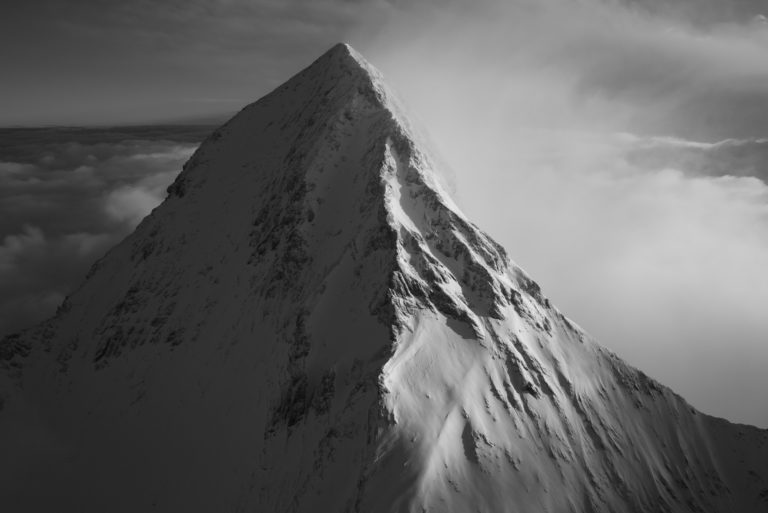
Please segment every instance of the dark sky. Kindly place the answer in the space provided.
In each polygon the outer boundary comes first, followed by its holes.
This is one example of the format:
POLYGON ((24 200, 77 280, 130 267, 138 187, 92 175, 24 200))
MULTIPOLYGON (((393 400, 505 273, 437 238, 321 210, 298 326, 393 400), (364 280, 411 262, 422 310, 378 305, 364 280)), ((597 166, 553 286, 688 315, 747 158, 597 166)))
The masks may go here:
POLYGON ((107 124, 188 118, 230 112, 268 92, 313 57, 343 37, 361 16, 370 15, 379 8, 354 2, 302 1, 147 1, 87 0, 75 2, 63 0, 35 0, 5 3, 0 21, 0 67, 4 74, 0 86, 0 124, 107 124))
MULTIPOLYGON (((763 0, 426 0, 415 2, 372 0, 225 0, 205 1, 29 0, 4 5, 0 14, 0 125, 114 125, 169 121, 220 120, 263 95, 339 41, 348 41, 382 71, 417 121, 427 129, 445 167, 454 178, 455 195, 468 216, 498 239, 562 310, 618 354, 677 391, 706 412, 768 427, 768 337, 768 115, 768 4, 763 0)), ((200 133, 172 130, 0 132, 0 333, 48 316, 96 258, 123 236, 164 197, 164 189, 196 146, 200 133)))
MULTIPOLYGON (((573 3, 561 0, 503 2, 499 0, 471 2, 428 0, 409 2, 374 0, 134 0, 127 2, 116 0, 31 0, 5 3, 0 18, 0 68, 4 73, 0 85, 0 125, 140 123, 205 117, 233 111, 264 94, 333 43, 346 39, 366 54, 380 46, 376 37, 383 33, 386 47, 401 47, 401 38, 418 39, 418 32, 446 16, 475 17, 498 10, 499 6, 573 3)), ((704 26, 727 22, 749 20, 761 12, 762 0, 625 0, 628 5, 641 12, 650 11, 704 26)), ((594 3, 619 4, 621 0, 589 0, 594 3)), ((439 51, 441 42, 436 41, 432 51, 439 51)))

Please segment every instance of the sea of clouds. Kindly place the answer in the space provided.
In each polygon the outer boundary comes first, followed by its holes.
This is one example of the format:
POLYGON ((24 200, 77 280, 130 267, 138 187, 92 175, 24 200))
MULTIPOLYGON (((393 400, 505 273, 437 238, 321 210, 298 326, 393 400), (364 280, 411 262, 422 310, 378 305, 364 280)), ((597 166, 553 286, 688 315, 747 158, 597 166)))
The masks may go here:
POLYGON ((164 198, 165 190, 210 128, 206 127, 154 127, 121 129, 0 129, 0 305, 0 336, 27 327, 50 316, 66 295, 76 287, 91 265, 111 247, 132 231, 142 218, 164 198))

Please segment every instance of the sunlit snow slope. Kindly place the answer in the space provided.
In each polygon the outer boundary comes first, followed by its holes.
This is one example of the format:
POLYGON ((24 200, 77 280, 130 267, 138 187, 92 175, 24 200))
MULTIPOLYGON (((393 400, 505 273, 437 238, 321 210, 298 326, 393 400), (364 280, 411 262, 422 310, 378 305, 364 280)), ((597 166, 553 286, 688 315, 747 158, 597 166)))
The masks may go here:
POLYGON ((464 217, 443 191, 431 162, 378 73, 347 45, 337 45, 281 87, 245 109, 208 138, 169 189, 169 196, 131 235, 96 264, 84 283, 46 324, 0 341, 0 509, 10 512, 448 512, 768 512, 768 431, 731 424, 696 412, 679 397, 603 349, 553 307, 530 278, 510 261, 503 249, 464 217))

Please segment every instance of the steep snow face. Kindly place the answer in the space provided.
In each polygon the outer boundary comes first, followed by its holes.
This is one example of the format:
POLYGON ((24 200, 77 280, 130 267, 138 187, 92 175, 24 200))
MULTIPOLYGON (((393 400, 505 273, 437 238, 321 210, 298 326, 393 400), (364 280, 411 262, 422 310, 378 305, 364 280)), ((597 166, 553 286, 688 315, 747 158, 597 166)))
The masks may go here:
POLYGON ((508 259, 504 250, 463 216, 441 187, 435 166, 378 73, 348 46, 339 44, 279 88, 242 111, 204 142, 169 190, 169 197, 124 241, 105 256, 50 322, 0 342, 0 454, 0 496, 11 511, 242 511, 273 512, 764 511, 768 508, 768 432, 703 416, 678 397, 600 347, 551 305, 531 279, 508 259))

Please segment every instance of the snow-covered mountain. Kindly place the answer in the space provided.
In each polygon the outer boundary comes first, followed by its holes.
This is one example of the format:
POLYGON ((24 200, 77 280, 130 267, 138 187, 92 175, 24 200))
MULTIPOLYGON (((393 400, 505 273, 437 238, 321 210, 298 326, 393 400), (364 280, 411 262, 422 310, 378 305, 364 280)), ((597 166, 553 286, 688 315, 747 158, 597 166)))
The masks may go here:
POLYGON ((125 240, 100 260, 51 321, 0 342, 0 501, 3 511, 142 512, 520 512, 768 512, 768 431, 709 417, 603 348, 557 310, 499 245, 463 216, 444 191, 436 167, 378 73, 347 45, 337 45, 278 89, 243 110, 208 138, 172 185, 167 199, 125 240))

